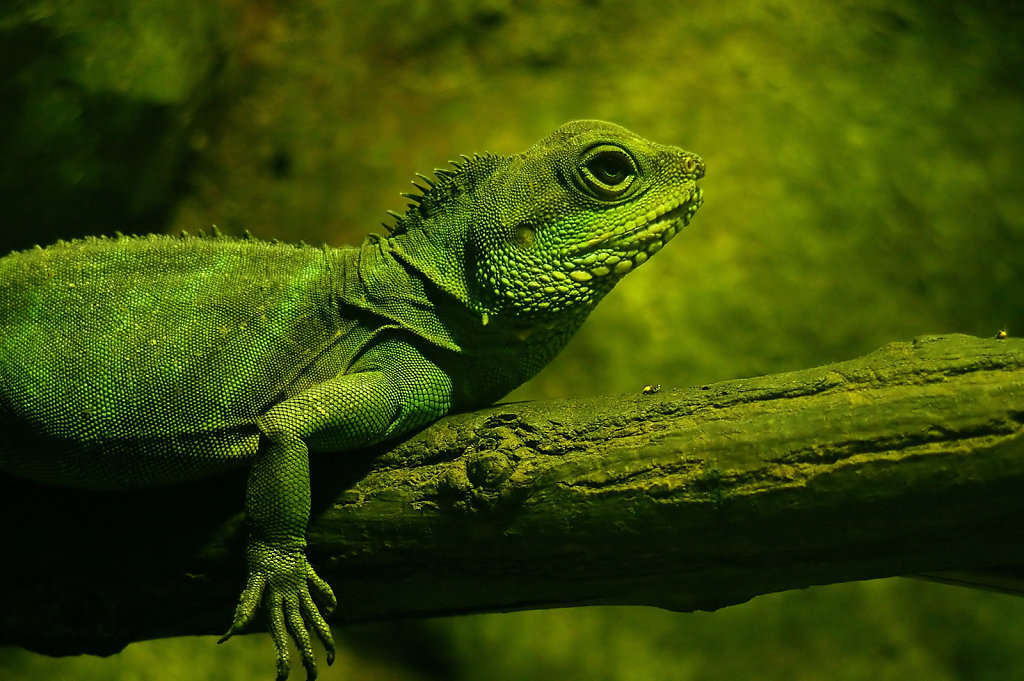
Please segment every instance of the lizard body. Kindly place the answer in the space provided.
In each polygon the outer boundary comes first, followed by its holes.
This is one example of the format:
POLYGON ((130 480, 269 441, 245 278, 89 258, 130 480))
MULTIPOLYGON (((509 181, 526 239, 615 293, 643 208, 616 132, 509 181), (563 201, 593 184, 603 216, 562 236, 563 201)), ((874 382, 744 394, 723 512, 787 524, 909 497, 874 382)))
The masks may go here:
POLYGON ((357 448, 399 437, 454 411, 489 404, 529 378, 556 354, 613 284, 670 240, 702 204, 700 157, 680 149, 652 143, 611 123, 580 121, 567 124, 520 155, 476 155, 427 180, 387 237, 371 235, 358 247, 322 248, 221 237, 140 237, 88 238, 12 254, 0 261, 0 470, 49 483, 99 489, 133 488, 184 482, 245 465, 250 471, 246 494, 249 578, 226 638, 246 627, 262 607, 278 654, 278 680, 289 675, 288 638, 295 640, 310 679, 316 677, 310 630, 324 642, 331 662, 334 642, 316 600, 333 609, 334 595, 305 559, 305 531, 310 509, 308 453, 357 448))

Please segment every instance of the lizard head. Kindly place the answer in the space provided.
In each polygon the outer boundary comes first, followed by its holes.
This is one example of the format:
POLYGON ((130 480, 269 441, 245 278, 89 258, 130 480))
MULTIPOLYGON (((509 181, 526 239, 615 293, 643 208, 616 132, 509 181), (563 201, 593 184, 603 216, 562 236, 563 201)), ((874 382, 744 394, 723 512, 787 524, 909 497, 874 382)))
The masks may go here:
POLYGON ((482 314, 520 316, 563 314, 570 309, 589 310, 621 277, 647 260, 687 224, 702 203, 702 191, 695 182, 704 175, 704 163, 697 155, 675 147, 653 143, 619 126, 599 121, 576 121, 565 124, 523 153, 507 157, 491 155, 477 156, 456 164, 456 171, 439 171, 438 181, 409 209, 419 228, 437 233, 461 251, 453 267, 462 267, 469 307, 482 314), (430 227, 431 218, 442 213, 448 225, 458 224, 458 234, 430 227))
POLYGON ((695 183, 705 172, 700 157, 677 148, 653 143, 618 126, 596 121, 577 121, 566 124, 519 156, 494 178, 502 183, 490 192, 491 204, 484 212, 498 217, 475 224, 471 243, 476 247, 478 272, 484 289, 492 290, 504 308, 525 312, 540 310, 560 311, 578 305, 592 305, 621 278, 664 246, 688 222, 702 203, 702 192, 695 183))

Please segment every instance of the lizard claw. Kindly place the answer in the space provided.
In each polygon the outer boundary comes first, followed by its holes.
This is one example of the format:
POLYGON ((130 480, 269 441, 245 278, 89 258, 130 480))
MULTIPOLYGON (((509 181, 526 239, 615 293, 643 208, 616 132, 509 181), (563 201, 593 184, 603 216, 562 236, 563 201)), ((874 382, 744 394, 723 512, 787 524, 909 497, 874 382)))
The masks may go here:
POLYGON ((337 601, 329 585, 317 575, 306 559, 302 548, 287 549, 252 540, 248 550, 250 576, 246 587, 242 593, 230 628, 218 642, 222 643, 249 626, 260 606, 264 609, 268 629, 276 650, 277 681, 285 681, 290 672, 289 639, 293 640, 298 650, 309 681, 316 681, 317 671, 310 630, 323 642, 327 655, 327 663, 332 664, 335 658, 335 645, 328 625, 314 601, 313 594, 325 604, 324 611, 329 613, 336 607, 337 601))

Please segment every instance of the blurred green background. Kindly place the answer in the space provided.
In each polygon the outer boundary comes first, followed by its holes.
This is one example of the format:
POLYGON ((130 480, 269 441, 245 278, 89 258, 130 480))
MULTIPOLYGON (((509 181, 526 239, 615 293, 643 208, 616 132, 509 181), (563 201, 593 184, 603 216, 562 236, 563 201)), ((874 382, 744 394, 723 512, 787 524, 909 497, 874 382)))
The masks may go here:
MULTIPOLYGON (((1024 334, 1020 267, 1024 259, 1024 4, 991 0, 613 2, 602 0, 377 1, 289 0, 6 0, 0 17, 0 247, 19 248, 90 233, 207 229, 316 243, 353 243, 377 228, 385 208, 402 209, 409 179, 465 152, 519 152, 568 119, 600 117, 701 154, 707 163, 704 208, 671 245, 612 292, 563 355, 512 399, 632 392, 651 382, 676 387, 811 366, 855 356, 922 333, 1024 334)), ((339 629, 343 653, 323 679, 923 679, 1024 680, 1024 600, 909 580, 884 580, 767 596, 714 613, 676 614, 641 608, 602 608, 480 616, 339 629)), ((216 647, 211 637, 138 643, 114 658, 51 659, 14 649, 0 650, 0 677, 7 679, 270 679, 273 655, 266 636, 250 636, 216 647)))

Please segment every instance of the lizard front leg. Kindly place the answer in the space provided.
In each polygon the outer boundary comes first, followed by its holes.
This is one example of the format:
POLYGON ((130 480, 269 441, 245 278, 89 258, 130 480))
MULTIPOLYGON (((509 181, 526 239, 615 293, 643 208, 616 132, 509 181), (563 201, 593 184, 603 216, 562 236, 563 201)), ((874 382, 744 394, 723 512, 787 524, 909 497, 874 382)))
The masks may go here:
POLYGON ((262 604, 277 654, 277 680, 282 681, 289 675, 288 636, 296 642, 309 680, 317 677, 309 629, 313 630, 326 647, 328 665, 334 661, 334 644, 330 631, 313 598, 314 592, 329 613, 336 605, 336 599, 328 584, 315 573, 305 557, 305 531, 310 509, 308 452, 306 444, 298 437, 275 433, 273 437, 267 436, 251 468, 246 493, 246 512, 249 529, 247 552, 248 583, 241 596, 229 631, 221 638, 223 642, 249 625, 262 604))
POLYGON ((329 665, 334 659, 334 645, 329 628, 313 597, 325 603, 328 613, 337 603, 330 586, 310 567, 305 555, 305 535, 310 509, 308 449, 337 451, 368 445, 434 420, 448 409, 451 382, 436 366, 407 348, 403 367, 378 368, 342 375, 309 389, 269 409, 257 422, 264 438, 253 464, 247 487, 246 508, 249 531, 247 554, 249 579, 238 604, 232 625, 221 641, 247 627, 262 604, 277 653, 277 680, 282 681, 289 675, 288 638, 295 640, 309 681, 316 679, 316 667, 311 642, 310 629, 325 644, 329 665))

